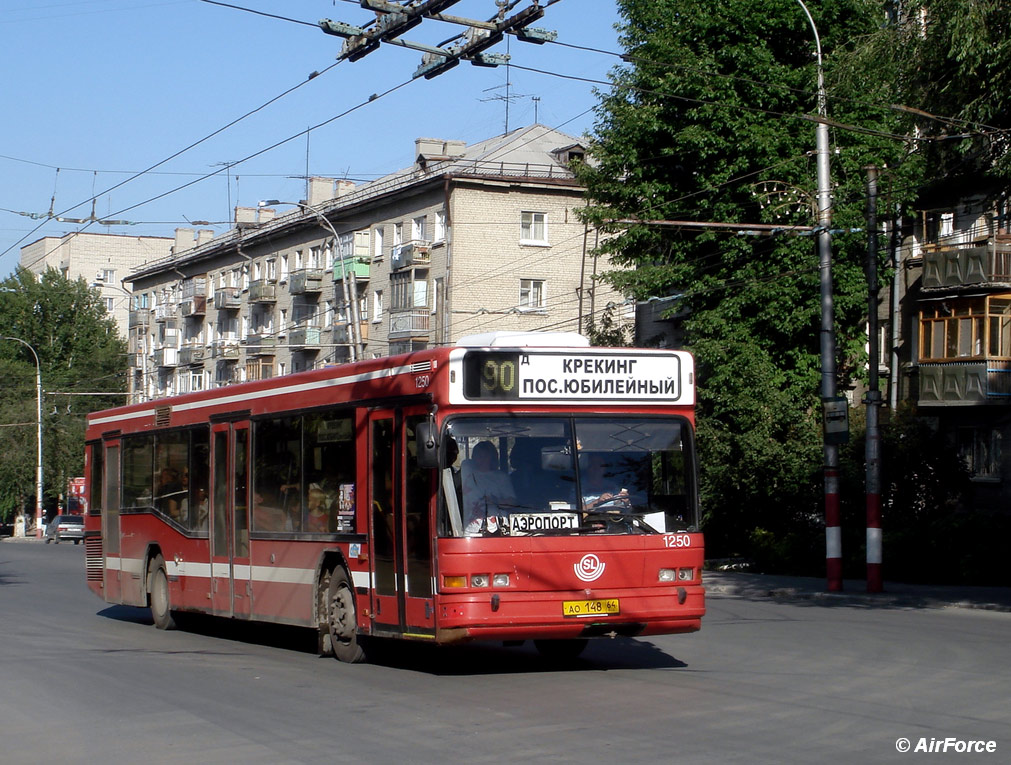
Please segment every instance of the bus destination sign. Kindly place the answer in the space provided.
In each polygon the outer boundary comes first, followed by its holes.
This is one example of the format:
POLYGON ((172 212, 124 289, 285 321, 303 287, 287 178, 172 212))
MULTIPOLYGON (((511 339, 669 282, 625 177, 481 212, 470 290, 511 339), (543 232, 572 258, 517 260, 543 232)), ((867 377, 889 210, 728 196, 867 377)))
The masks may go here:
POLYGON ((574 352, 468 351, 463 364, 463 395, 470 400, 505 400, 552 401, 561 400, 677 401, 682 397, 681 360, 676 354, 643 354, 637 353, 600 355, 574 352))

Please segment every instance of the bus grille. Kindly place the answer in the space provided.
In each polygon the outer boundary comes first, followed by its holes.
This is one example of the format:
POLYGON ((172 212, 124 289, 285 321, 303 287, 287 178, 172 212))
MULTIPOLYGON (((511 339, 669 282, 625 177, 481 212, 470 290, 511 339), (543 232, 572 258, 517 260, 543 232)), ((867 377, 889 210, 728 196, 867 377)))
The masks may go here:
POLYGON ((87 581, 103 581, 103 553, 102 538, 99 536, 85 538, 86 574, 87 581))

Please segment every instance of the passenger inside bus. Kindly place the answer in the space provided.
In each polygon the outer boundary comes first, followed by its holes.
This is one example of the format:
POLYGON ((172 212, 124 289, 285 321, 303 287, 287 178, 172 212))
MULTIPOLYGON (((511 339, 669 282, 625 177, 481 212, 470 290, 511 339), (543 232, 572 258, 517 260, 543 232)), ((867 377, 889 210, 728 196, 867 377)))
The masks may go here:
POLYGON ((473 449, 471 459, 465 460, 461 467, 461 482, 463 490, 464 510, 464 525, 466 533, 479 533, 483 530, 493 533, 503 524, 507 523, 507 519, 516 505, 516 495, 508 475, 497 468, 498 462, 498 452, 494 445, 487 441, 480 441, 473 449))
POLYGON ((292 527, 289 516, 265 490, 254 491, 253 528, 257 530, 270 531, 291 531, 292 527))
POLYGON ((316 484, 311 484, 307 494, 307 509, 304 530, 313 533, 328 533, 331 529, 330 516, 328 511, 325 492, 316 484))
POLYGON ((179 478, 179 471, 171 467, 166 467, 161 470, 159 484, 156 491, 156 503, 157 508, 174 519, 179 519, 180 500, 185 496, 183 485, 179 478))

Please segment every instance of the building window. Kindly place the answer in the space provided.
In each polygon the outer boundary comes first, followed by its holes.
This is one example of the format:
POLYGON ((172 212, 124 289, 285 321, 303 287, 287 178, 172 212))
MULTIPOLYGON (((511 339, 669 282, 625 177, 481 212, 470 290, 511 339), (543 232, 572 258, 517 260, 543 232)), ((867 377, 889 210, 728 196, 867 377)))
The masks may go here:
POLYGON ((393 246, 397 246, 403 243, 403 224, 398 222, 394 224, 393 233, 393 246))
POLYGON ((391 274, 391 310, 406 310, 414 308, 426 308, 428 304, 428 270, 408 271, 391 274))
POLYGON ((974 358, 1011 358, 1011 293, 972 298, 938 300, 923 304, 920 313, 919 361, 933 361, 974 358))
POLYGON ((413 218, 411 231, 412 235, 412 240, 418 241, 422 241, 426 240, 427 228, 427 216, 424 215, 413 218))
POLYGON ((545 284, 544 280, 524 279, 520 279, 519 304, 520 310, 542 310, 546 308, 545 295, 545 284))
POLYGON ((373 298, 372 321, 375 323, 381 322, 383 315, 383 290, 375 290, 373 294, 373 298))
POLYGON ((115 308, 115 298, 104 298, 105 306, 107 312, 112 313, 115 308))
POLYGON ((440 210, 435 213, 435 219, 433 237, 436 242, 446 241, 446 213, 444 210, 440 210))
POLYGON ((548 243, 547 234, 547 226, 546 213, 525 211, 521 213, 521 243, 526 244, 532 244, 545 245, 548 243))
MULTIPOLYGON (((340 234, 338 242, 338 257, 343 261, 353 256, 354 248, 354 232, 345 232, 340 234)), ((345 264, 345 268, 351 264, 345 264)))
POLYGON ((406 309, 410 307, 409 299, 411 283, 411 273, 408 271, 404 272, 390 274, 391 298, 391 310, 393 311, 406 309))
POLYGON ((277 277, 277 263, 276 259, 272 258, 266 261, 266 278, 271 281, 276 281, 277 277))
POLYGON ((370 231, 367 229, 354 232, 354 248, 353 253, 355 257, 364 259, 368 258, 370 251, 370 231))
POLYGON ((377 261, 381 260, 383 256, 384 238, 384 227, 378 227, 374 229, 373 244, 373 258, 377 261))
POLYGON ((281 257, 281 262, 280 279, 282 282, 286 281, 289 273, 289 260, 287 254, 283 254, 281 257))
POLYGON ((973 479, 983 481, 996 481, 1001 479, 1002 437, 1001 431, 995 428, 980 427, 982 428, 962 428, 958 430, 958 451, 973 479))
POLYGON ((106 284, 113 284, 115 280, 116 273, 115 269, 102 269, 102 281, 106 284))

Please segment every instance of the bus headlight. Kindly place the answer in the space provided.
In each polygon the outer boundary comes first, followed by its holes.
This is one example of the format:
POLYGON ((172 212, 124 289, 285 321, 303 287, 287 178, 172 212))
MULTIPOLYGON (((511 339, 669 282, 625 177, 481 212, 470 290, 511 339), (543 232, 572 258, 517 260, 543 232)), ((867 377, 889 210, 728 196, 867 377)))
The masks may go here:
POLYGON ((506 572, 501 574, 495 574, 492 581, 492 585, 495 587, 508 587, 510 583, 510 576, 506 572))
POLYGON ((659 571, 659 576, 658 578, 660 582, 675 582, 677 575, 677 570, 670 568, 661 568, 659 571))
POLYGON ((679 568, 678 571, 678 581, 690 581, 694 579, 694 568, 679 568))
POLYGON ((490 576, 487 574, 473 574, 471 577, 471 586, 477 588, 484 588, 489 586, 490 582, 490 576))

